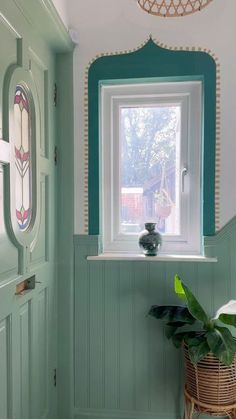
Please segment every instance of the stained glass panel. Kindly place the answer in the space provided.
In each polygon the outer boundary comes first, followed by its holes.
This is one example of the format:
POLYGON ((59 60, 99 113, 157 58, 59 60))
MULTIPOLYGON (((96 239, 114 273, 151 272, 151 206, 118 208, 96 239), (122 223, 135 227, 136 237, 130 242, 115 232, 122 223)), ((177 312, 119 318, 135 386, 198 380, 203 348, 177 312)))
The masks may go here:
POLYGON ((32 210, 31 187, 31 141, 30 106, 29 98, 25 89, 21 84, 16 87, 14 102, 14 112, 15 134, 15 154, 16 176, 15 186, 16 210, 16 215, 18 226, 21 231, 25 231, 29 226, 31 219, 32 210))

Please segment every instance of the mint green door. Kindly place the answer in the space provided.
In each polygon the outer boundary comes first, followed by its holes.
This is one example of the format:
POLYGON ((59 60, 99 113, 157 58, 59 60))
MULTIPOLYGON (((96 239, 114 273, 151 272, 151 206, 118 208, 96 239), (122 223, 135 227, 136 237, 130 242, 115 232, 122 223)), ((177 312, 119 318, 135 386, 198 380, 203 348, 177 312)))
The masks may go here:
POLYGON ((55 175, 56 169, 54 163, 54 107, 53 100, 54 80, 54 56, 46 42, 34 35, 34 28, 13 1, 2 2, 0 20, 0 205, 0 419, 56 419, 56 402, 55 371, 57 362, 56 357, 56 338, 55 239, 55 175))

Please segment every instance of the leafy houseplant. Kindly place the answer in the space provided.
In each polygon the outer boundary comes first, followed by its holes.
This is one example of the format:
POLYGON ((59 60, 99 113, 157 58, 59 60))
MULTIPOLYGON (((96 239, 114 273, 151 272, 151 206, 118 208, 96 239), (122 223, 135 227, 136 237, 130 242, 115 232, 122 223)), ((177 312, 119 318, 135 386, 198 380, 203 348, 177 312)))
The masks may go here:
POLYGON ((157 215, 164 219, 169 217, 168 216, 170 215, 172 207, 172 202, 169 196, 167 191, 164 188, 159 191, 160 192, 155 192, 154 197, 155 203, 155 207, 157 215))
POLYGON ((158 319, 163 319, 166 323, 166 334, 167 338, 171 339, 175 347, 179 348, 184 343, 188 348, 189 357, 192 363, 196 364, 202 360, 208 353, 212 353, 224 365, 229 366, 233 363, 236 351, 236 341, 228 327, 223 327, 222 323, 228 326, 232 326, 236 327, 236 301, 232 300, 218 310, 214 318, 209 317, 188 287, 182 282, 178 275, 175 275, 175 292, 185 303, 185 305, 152 306, 149 312, 150 315, 158 319))

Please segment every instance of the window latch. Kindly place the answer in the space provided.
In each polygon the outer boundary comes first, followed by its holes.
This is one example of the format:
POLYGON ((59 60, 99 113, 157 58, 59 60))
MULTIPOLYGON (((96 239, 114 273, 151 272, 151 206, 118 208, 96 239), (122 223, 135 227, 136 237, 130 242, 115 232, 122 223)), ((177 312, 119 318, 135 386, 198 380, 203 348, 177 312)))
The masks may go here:
POLYGON ((188 171, 187 167, 184 167, 181 172, 181 192, 184 193, 185 191, 185 176, 187 175, 188 171))

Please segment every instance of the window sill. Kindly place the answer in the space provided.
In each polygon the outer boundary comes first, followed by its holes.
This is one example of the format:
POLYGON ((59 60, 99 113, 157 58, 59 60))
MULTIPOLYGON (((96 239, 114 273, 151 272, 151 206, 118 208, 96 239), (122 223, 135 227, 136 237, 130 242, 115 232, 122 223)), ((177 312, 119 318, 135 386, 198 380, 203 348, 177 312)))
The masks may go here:
POLYGON ((208 257, 200 255, 176 255, 160 254, 156 256, 146 256, 142 254, 117 253, 116 253, 106 253, 95 256, 87 256, 87 260, 90 261, 140 261, 163 262, 174 262, 178 261, 183 262, 216 262, 218 261, 216 257, 208 257))

